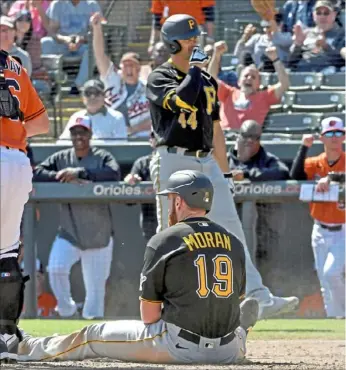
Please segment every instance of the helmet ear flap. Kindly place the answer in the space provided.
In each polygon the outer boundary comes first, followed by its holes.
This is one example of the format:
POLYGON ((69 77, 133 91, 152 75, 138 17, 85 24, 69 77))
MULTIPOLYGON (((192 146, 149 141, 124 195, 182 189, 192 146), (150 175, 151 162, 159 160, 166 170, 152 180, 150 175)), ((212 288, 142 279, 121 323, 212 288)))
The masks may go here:
POLYGON ((171 41, 170 46, 170 50, 172 54, 176 54, 182 50, 180 49, 182 49, 180 44, 178 43, 180 42, 173 40, 175 41, 171 41))

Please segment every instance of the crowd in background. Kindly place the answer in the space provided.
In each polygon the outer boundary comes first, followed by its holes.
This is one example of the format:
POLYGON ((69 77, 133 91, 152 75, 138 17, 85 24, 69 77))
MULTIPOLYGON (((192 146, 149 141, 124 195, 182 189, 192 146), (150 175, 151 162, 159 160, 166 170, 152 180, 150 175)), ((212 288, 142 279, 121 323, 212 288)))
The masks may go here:
MULTIPOLYGON (((150 180, 149 164, 151 155, 137 159, 129 174, 121 174, 116 160, 110 153, 97 149, 92 140, 125 139, 131 138, 148 139, 154 151, 156 143, 151 128, 149 105, 145 92, 146 79, 149 72, 168 60, 169 56, 164 44, 159 39, 160 27, 169 14, 187 13, 195 17, 206 32, 204 51, 211 57, 207 70, 218 81, 222 128, 234 130, 238 133, 235 147, 229 151, 229 163, 235 181, 265 181, 286 180, 290 178, 290 170, 280 159, 265 150, 261 143, 263 125, 272 105, 278 104, 289 87, 289 72, 314 72, 326 75, 345 70, 345 29, 340 15, 344 5, 342 1, 324 0, 287 1, 271 21, 262 20, 259 29, 253 24, 246 25, 233 50, 229 51, 225 41, 215 39, 215 1, 186 2, 186 9, 162 5, 162 1, 152 1, 152 27, 148 50, 149 65, 144 67, 140 56, 130 50, 123 55, 118 66, 107 53, 102 26, 105 21, 98 0, 29 0, 5 1, 1 3, 1 47, 18 58, 29 74, 38 93, 49 92, 51 88, 49 74, 41 62, 41 55, 57 54, 80 57, 78 72, 70 90, 70 95, 80 95, 83 108, 71 116, 58 142, 72 141, 72 148, 54 154, 34 168, 34 181, 80 183, 99 181, 116 181, 123 177, 129 185, 150 180), (222 69, 222 57, 230 51, 239 61, 236 70, 222 69), (277 83, 260 90, 261 72, 277 73, 277 83), (89 59, 87 54, 92 47, 98 73, 95 79, 88 80, 89 59), (90 45, 88 31, 93 32, 90 45)), ((108 277, 113 246, 108 213, 104 206, 86 207, 66 205, 63 210, 62 222, 50 256, 48 270, 51 287, 58 301, 58 313, 65 318, 77 314, 77 305, 72 299, 68 277, 72 265, 79 260, 90 265, 94 261, 95 269, 91 271, 92 277, 83 271, 87 295, 82 314, 86 318, 103 317, 105 284, 108 277), (104 265, 108 265, 99 274, 98 263, 104 265), (90 283, 99 277, 97 288, 90 283), (84 246, 76 251, 75 244, 84 246)), ((267 251, 275 247, 280 228, 277 224, 279 205, 267 205, 261 226, 272 233, 267 240, 259 242, 258 257, 265 243, 267 251), (268 239, 273 244, 268 248, 268 239)), ((141 222, 144 238, 149 239, 155 232, 156 220, 153 205, 143 205, 141 222)), ((325 150, 330 145, 328 139, 339 139, 341 144, 344 138, 343 128, 339 128, 340 136, 326 137, 325 150)), ((265 206, 258 204, 259 217, 265 206)), ((302 142, 304 146, 308 139, 304 137, 302 142)))

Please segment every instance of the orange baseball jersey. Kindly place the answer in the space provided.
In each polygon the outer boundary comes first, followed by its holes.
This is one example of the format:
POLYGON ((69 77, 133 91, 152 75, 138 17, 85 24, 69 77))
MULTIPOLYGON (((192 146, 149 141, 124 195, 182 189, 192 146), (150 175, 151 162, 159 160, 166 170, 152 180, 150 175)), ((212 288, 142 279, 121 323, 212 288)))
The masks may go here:
POLYGON ((170 16, 177 14, 187 14, 195 18, 200 25, 205 24, 205 16, 202 9, 205 8, 215 6, 215 0, 152 0, 152 4, 151 11, 154 14, 162 14, 161 24, 170 16))
MULTIPOLYGON (((307 158, 304 164, 304 170, 307 176, 308 180, 317 180, 328 175, 329 172, 345 172, 345 153, 343 153, 337 163, 332 166, 330 166, 327 160, 326 154, 322 152, 319 156, 307 158)), ((322 223, 341 224, 345 223, 345 210, 338 207, 338 203, 332 202, 323 203, 312 202, 310 205, 310 212, 312 217, 318 221, 322 223)))
MULTIPOLYGON (((4 75, 8 86, 14 98, 18 100, 20 109, 24 115, 24 121, 28 122, 39 116, 45 112, 45 108, 30 80, 24 68, 16 61, 12 57, 8 56, 4 70, 4 75)), ((26 131, 23 123, 18 119, 12 119, 4 117, 1 117, 0 132, 0 146, 6 146, 24 151, 26 150, 26 131)))

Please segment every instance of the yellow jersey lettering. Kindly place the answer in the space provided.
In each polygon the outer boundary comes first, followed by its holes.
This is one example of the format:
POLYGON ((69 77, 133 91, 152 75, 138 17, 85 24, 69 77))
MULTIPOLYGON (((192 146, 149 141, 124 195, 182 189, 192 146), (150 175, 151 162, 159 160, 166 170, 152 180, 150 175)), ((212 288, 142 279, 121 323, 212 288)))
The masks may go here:
POLYGON ((230 252, 231 250, 231 244, 230 237, 228 235, 224 234, 223 233, 224 243, 225 249, 229 250, 230 252))
POLYGON ((221 234, 222 233, 216 232, 215 235, 215 239, 216 245, 219 249, 219 247, 224 248, 225 248, 224 245, 223 240, 221 234))
POLYGON ((208 245, 208 247, 216 248, 214 247, 216 247, 213 239, 213 234, 210 232, 206 232, 205 231, 204 236, 208 245))
POLYGON ((211 115, 216 101, 216 92, 214 87, 212 86, 205 86, 204 88, 205 96, 206 94, 207 108, 206 110, 208 115, 211 115))
POLYGON ((199 246, 196 241, 193 234, 189 234, 189 236, 187 237, 183 237, 183 239, 185 243, 191 252, 194 251, 194 247, 195 249, 199 249, 199 246))
POLYGON ((196 240, 199 246, 199 248, 207 248, 208 246, 203 234, 204 233, 196 233, 195 232, 194 237, 196 240))

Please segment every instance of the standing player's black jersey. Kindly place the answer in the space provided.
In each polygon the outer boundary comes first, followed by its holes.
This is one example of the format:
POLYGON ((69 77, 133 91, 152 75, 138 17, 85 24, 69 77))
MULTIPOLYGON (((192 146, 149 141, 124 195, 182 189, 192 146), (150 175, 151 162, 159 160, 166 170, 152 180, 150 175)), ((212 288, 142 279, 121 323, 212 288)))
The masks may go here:
POLYGON ((245 270, 245 256, 243 246, 239 240, 223 228, 206 218, 190 218, 158 233, 149 241, 145 253, 140 288, 141 295, 140 300, 163 303, 162 319, 199 335, 210 338, 216 338, 224 336, 233 331, 239 326, 240 300, 244 296, 246 283, 245 270))
POLYGON ((204 71, 197 71, 191 76, 182 72, 173 65, 172 62, 168 61, 157 68, 149 75, 147 86, 147 97, 149 101, 153 129, 156 135, 158 146, 165 145, 170 147, 177 146, 193 151, 200 150, 210 150, 212 147, 213 135, 213 121, 219 121, 219 104, 217 96, 217 83, 211 75, 204 71), (184 88, 186 89, 179 94, 184 88))

